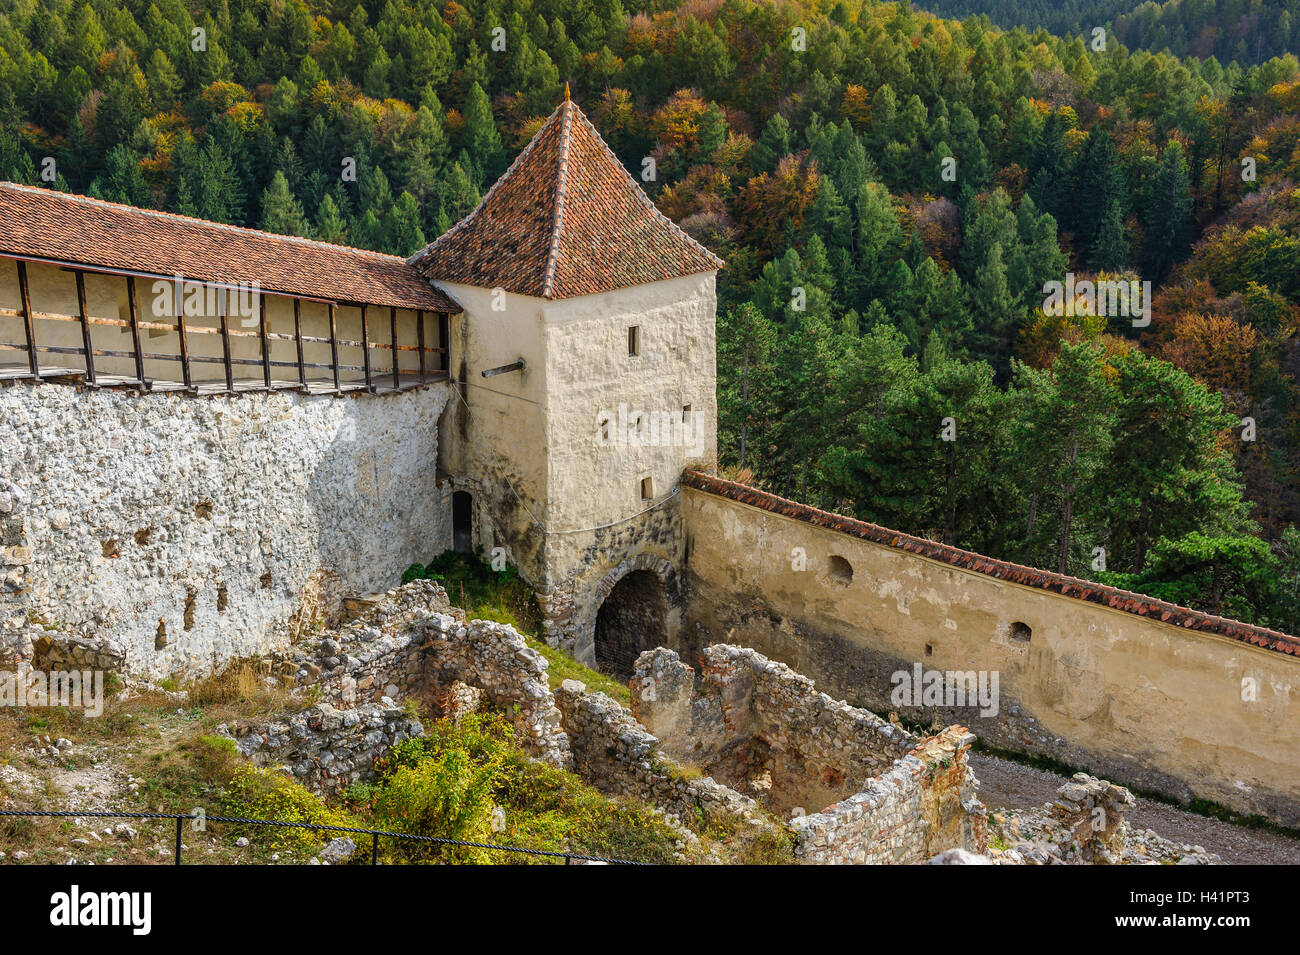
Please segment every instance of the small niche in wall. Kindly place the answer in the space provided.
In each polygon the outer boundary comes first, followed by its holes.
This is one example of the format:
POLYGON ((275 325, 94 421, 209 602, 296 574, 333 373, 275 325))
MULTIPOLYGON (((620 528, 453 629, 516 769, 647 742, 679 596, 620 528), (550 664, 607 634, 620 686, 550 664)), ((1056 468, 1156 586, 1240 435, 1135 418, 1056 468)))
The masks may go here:
POLYGON ((155 636, 155 650, 160 650, 165 649, 168 643, 168 637, 165 623, 163 619, 159 618, 155 636))
POLYGON ((119 556, 119 545, 117 539, 110 539, 102 543, 101 548, 103 556, 109 558, 115 558, 119 556))
POLYGON ((651 477, 643 477, 640 482, 640 488, 641 500, 646 501, 653 500, 653 483, 651 477))
POLYGON ((228 605, 228 592, 227 587, 224 583, 218 585, 216 603, 216 609, 218 613, 224 613, 228 605))
POLYGON ((852 582, 854 571, 848 560, 838 555, 831 555, 828 559, 827 575, 830 581, 842 585, 847 585, 852 582))
POLYGON ((1032 630, 1027 624, 1018 621, 1011 624, 1009 630, 1009 636, 1011 641, 1015 643, 1026 643, 1030 642, 1032 635, 1032 630))

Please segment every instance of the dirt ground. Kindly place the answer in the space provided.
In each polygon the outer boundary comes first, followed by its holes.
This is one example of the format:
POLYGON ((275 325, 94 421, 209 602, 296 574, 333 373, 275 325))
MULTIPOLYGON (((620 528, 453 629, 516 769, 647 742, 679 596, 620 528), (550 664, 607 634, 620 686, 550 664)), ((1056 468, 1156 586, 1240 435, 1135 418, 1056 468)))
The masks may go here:
MULTIPOLYGON (((1220 856, 1226 864, 1281 865, 1300 865, 1300 840, 1274 831, 1250 829, 1183 811, 1175 807, 1136 796, 1136 804, 1127 816, 1130 826, 1140 829, 1150 829, 1166 839, 1190 845, 1198 845, 1220 856)), ((988 808, 1022 809, 1041 805, 1054 799, 1058 787, 1068 780, 1055 774, 988 755, 971 754, 970 763, 980 786, 980 798, 988 808)))

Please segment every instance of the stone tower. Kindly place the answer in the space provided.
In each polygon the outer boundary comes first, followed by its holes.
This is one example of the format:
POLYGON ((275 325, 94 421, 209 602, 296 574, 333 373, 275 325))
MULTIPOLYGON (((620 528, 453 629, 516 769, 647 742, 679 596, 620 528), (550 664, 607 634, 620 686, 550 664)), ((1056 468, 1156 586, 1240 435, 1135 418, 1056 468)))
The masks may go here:
POLYGON ((452 320, 452 372, 461 397, 450 402, 441 425, 440 469, 454 485, 458 547, 504 548, 542 603, 547 640, 616 672, 628 672, 638 650, 670 641, 680 621, 679 575, 686 549, 677 492, 684 467, 713 464, 716 453, 715 344, 715 278, 721 261, 659 213, 577 105, 566 98, 473 212, 410 260, 420 273, 459 301, 465 312, 452 320))

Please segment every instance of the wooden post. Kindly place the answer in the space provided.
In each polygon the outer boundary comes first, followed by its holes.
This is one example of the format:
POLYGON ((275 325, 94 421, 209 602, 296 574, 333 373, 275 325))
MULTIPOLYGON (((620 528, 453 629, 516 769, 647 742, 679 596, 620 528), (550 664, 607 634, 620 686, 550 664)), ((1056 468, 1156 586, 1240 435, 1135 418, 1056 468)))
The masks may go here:
POLYGON ((329 327, 332 364, 334 388, 336 392, 341 390, 336 326, 335 307, 334 303, 330 303, 328 307, 329 317, 329 327))
POLYGON ((219 291, 220 303, 220 324, 223 348, 223 359, 227 392, 234 392, 234 382, 228 311, 224 288, 219 291))
POLYGON ((424 331, 425 314, 423 310, 417 310, 417 343, 419 351, 419 373, 421 384, 426 382, 425 330, 424 331))
POLYGON ((440 345, 443 350, 440 357, 441 370, 449 374, 450 370, 450 316, 446 313, 439 313, 439 321, 440 345))
POLYGON ((35 377, 39 377, 39 365, 34 324, 30 302, 29 285, 25 261, 18 260, 17 265, 22 310, 23 314, 29 363, 31 374, 35 377))
POLYGON ((88 319, 88 311, 84 275, 80 270, 76 270, 74 274, 78 301, 78 311, 82 334, 85 355, 86 381, 93 385, 95 381, 93 340, 90 325, 88 319))
POLYGON ((145 390, 144 360, 139 331, 137 300, 134 276, 127 276, 129 317, 134 352, 136 372, 140 390, 145 390))
POLYGON ((392 348, 392 365, 393 385, 395 390, 400 389, 398 339, 397 324, 396 307, 390 307, 390 329, 392 348))
POLYGON ((189 354, 187 333, 182 296, 178 294, 173 298, 177 308, 177 325, 179 341, 179 349, 183 381, 187 390, 194 390, 189 354))
POLYGON ((363 362, 366 390, 373 393, 374 388, 372 380, 372 373, 369 349, 368 309, 366 305, 361 305, 362 338, 363 362))
POLYGON ((306 391, 308 387, 304 357, 304 345, 302 335, 301 312, 301 299, 294 298, 293 302, 294 310, 294 323, 298 369, 299 380, 301 388, 306 391))
POLYGON ((260 312, 260 335, 262 350, 264 386, 270 392, 272 385, 272 374, 270 348, 269 333, 268 298, 259 293, 257 299, 260 312))

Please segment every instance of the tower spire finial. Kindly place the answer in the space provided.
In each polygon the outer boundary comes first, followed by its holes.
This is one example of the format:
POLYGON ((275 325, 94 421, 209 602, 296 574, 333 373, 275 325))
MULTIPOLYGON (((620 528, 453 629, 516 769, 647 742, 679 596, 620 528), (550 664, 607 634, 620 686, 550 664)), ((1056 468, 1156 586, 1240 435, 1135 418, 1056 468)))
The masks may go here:
POLYGON ((570 89, 569 84, 566 80, 564 88, 564 101, 569 103, 570 99, 570 89))

